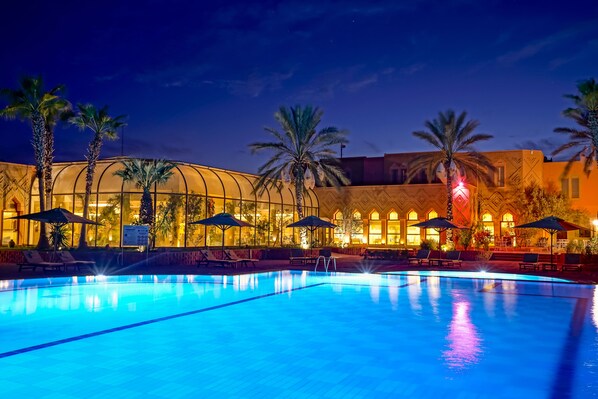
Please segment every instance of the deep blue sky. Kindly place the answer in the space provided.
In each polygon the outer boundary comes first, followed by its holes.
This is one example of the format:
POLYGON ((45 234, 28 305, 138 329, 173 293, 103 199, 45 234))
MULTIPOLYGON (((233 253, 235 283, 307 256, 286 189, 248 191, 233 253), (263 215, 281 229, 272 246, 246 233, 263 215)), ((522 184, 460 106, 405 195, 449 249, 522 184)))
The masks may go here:
MULTIPOLYGON (((20 75, 42 74, 48 85, 65 84, 69 101, 109 105, 112 114, 127 114, 129 126, 125 129, 125 155, 159 157, 251 172, 266 158, 249 154, 246 144, 269 139, 262 127, 276 125, 272 115, 280 105, 311 104, 325 109, 324 123, 351 131, 345 156, 378 156, 389 153, 430 149, 410 134, 422 127, 425 120, 450 107, 458 111, 465 110, 481 123, 479 131, 494 134, 494 139, 480 146, 480 150, 530 148, 551 152, 564 138, 552 132, 554 127, 570 125, 559 113, 570 104, 562 95, 575 92, 576 81, 598 76, 598 1, 389 1, 383 2, 310 0, 250 2, 240 1, 153 1, 50 1, 8 2, 1 7, 0 87, 14 88, 20 75)), ((32 163, 31 130, 24 123, 0 121, 1 160, 32 163)), ((63 127, 56 130, 56 160, 82 160, 90 134, 63 127)), ((120 155, 120 141, 104 146, 103 157, 120 155)))

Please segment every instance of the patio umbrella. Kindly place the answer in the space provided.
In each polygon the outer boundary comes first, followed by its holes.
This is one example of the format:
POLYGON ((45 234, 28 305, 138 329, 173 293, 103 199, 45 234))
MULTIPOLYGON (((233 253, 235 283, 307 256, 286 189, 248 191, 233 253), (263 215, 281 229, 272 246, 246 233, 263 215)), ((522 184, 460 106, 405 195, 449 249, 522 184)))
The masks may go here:
POLYGON ((250 223, 237 219, 232 215, 228 213, 220 213, 211 217, 197 221, 191 222, 188 224, 201 224, 207 226, 214 226, 222 230, 222 249, 224 252, 224 231, 232 227, 253 227, 250 223))
POLYGON ((332 223, 315 216, 308 216, 298 221, 287 225, 287 227, 304 227, 310 230, 311 238, 313 243, 313 232, 318 228, 333 228, 338 227, 332 223))
POLYGON ((442 217, 437 217, 412 225, 413 227, 428 228, 433 228, 440 232, 449 229, 459 229, 464 227, 460 226, 453 223, 446 218, 442 217))
MULTIPOLYGON (((72 223, 76 223, 96 225, 100 225, 102 224, 76 215, 65 209, 59 207, 40 212, 17 216, 9 219, 21 219, 37 221, 52 225, 52 234, 54 235, 58 234, 58 230, 61 226, 72 223)), ((58 243, 57 237, 54 237, 54 253, 56 252, 58 243)))
POLYGON ((514 226, 514 228, 536 228, 544 230, 550 234, 550 263, 553 264, 553 236, 556 232, 561 231, 566 231, 579 230, 584 228, 554 216, 550 216, 545 218, 532 222, 524 224, 518 226, 514 226))

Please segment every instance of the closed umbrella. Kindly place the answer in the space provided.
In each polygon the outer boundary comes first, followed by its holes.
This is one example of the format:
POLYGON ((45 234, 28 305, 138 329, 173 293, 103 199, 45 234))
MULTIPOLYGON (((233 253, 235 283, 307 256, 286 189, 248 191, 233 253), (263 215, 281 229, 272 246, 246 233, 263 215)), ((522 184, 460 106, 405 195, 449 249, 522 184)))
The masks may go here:
POLYGON ((220 213, 211 217, 197 221, 191 222, 188 224, 200 224, 208 226, 214 226, 222 230, 222 249, 224 252, 224 231, 232 227, 253 227, 250 223, 240 220, 236 218, 232 215, 228 213, 220 213))
POLYGON ((316 216, 308 216, 298 221, 287 225, 287 227, 304 227, 310 230, 312 237, 312 243, 313 241, 313 232, 318 228, 333 228, 338 227, 332 223, 322 219, 316 216))
POLYGON ((532 222, 513 227, 516 228, 535 228, 542 229, 546 231, 550 234, 550 263, 553 264, 553 236, 556 232, 561 231, 566 231, 579 230, 584 228, 582 227, 566 221, 560 218, 554 216, 550 216, 545 218, 532 222))

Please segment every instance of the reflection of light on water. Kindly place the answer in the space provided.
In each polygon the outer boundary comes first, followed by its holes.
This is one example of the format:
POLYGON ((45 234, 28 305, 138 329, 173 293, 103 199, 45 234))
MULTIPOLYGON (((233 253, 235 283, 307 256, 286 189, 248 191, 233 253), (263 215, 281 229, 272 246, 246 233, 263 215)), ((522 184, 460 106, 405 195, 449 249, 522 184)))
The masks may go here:
POLYGON ((293 285, 293 274, 289 271, 281 271, 274 279, 274 289, 276 293, 285 292, 285 290, 288 294, 288 296, 291 296, 293 285))
MULTIPOLYGON (((494 317, 495 313, 496 301, 497 295, 492 293, 483 295, 482 296, 484 304, 484 308, 487 315, 494 317)), ((495 280, 488 280, 484 282, 483 290, 492 291, 495 285, 495 280)))
POLYGON ((390 285, 388 289, 389 294, 389 298, 391 305, 392 309, 394 310, 398 309, 398 300, 399 290, 398 286, 394 285, 390 285))
POLYGON ((598 285, 594 290, 593 302, 592 311, 592 318, 595 325, 598 330, 598 285))
POLYGON ((503 281, 501 287, 503 292, 508 293, 507 295, 503 295, 505 315, 510 318, 516 316, 517 295, 513 295, 517 292, 517 286, 516 282, 512 281, 503 281))
POLYGON ((430 276, 427 280, 428 294, 429 300, 432 307, 432 312, 436 315, 438 315, 438 300, 440 297, 440 278, 436 276, 430 276))
POLYGON ((422 307, 419 301, 421 294, 421 285, 420 287, 421 280, 419 276, 407 276, 408 288, 408 293, 410 305, 413 311, 420 311, 422 307))
POLYGON ((470 303, 459 298, 453 305, 453 317, 449 329, 449 333, 446 338, 447 338, 449 349, 443 352, 443 356, 449 368, 454 368, 461 369, 478 362, 481 351, 480 345, 481 341, 478 335, 477 331, 470 318, 470 303))
POLYGON ((370 289, 370 296, 372 300, 372 302, 377 304, 379 303, 380 295, 380 281, 382 277, 381 275, 367 275, 368 281, 369 279, 370 289))
POLYGON ((89 295, 85 297, 85 305, 86 309, 91 310, 95 310, 95 309, 100 307, 101 303, 101 302, 100 298, 96 295, 89 295))

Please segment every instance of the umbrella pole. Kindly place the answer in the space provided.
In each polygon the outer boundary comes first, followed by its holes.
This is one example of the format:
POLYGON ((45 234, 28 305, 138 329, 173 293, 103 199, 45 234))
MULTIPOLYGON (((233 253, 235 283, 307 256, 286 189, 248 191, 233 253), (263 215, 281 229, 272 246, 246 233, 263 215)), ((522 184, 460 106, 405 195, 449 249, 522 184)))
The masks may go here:
POLYGON ((551 266, 552 268, 553 260, 553 238, 554 232, 551 231, 550 234, 550 260, 551 266))

